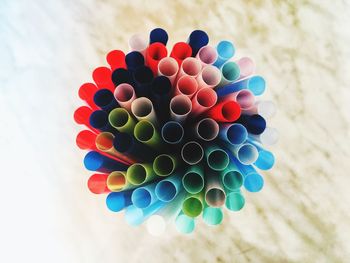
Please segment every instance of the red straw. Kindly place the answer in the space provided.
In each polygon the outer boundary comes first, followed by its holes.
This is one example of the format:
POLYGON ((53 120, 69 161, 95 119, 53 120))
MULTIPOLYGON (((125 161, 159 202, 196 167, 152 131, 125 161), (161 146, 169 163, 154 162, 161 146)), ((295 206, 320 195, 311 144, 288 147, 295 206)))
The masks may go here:
POLYGON ((88 187, 91 192, 95 194, 102 194, 112 192, 108 189, 107 184, 107 182, 108 174, 93 174, 88 180, 88 187))
POLYGON ((234 101, 223 101, 208 111, 207 116, 211 118, 212 118, 218 122, 231 122, 235 121, 240 117, 241 113, 241 109, 238 103, 234 101))
POLYGON ((112 72, 109 68, 105 67, 99 67, 95 69, 92 74, 93 79, 96 84, 100 89, 105 88, 110 89, 113 93, 115 88, 111 78, 112 72))
POLYGON ((98 109, 93 100, 93 97, 95 93, 98 89, 96 85, 92 83, 84 83, 84 84, 80 86, 78 93, 79 97, 86 102, 88 106, 89 106, 94 110, 98 109))
POLYGON ((170 57, 172 57, 176 59, 179 65, 179 67, 181 66, 182 62, 185 58, 190 57, 192 54, 192 50, 191 46, 184 42, 179 42, 174 45, 170 55, 170 57))
POLYGON ((150 67, 155 77, 156 76, 158 75, 158 64, 161 59, 167 56, 167 50, 163 43, 157 42, 152 44, 147 48, 146 53, 146 65, 150 67))
POLYGON ((75 110, 74 115, 74 119, 77 124, 84 125, 96 133, 99 133, 99 131, 94 128, 90 125, 89 118, 93 111, 92 109, 86 106, 82 106, 75 110))
POLYGON ((115 69, 122 68, 126 69, 125 57, 125 53, 123 51, 119 50, 113 50, 107 54, 106 59, 112 70, 113 72, 115 69))

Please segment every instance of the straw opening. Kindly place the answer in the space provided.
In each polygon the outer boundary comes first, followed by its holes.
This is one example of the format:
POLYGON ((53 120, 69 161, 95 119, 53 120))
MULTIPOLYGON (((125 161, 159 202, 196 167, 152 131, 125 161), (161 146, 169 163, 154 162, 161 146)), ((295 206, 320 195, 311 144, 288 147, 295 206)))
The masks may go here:
POLYGON ((128 181, 132 184, 135 185, 139 185, 145 182, 147 176, 147 172, 145 168, 140 164, 133 164, 128 168, 126 176, 128 181))
POLYGON ((117 171, 113 171, 115 172, 110 173, 107 179, 107 186, 109 190, 114 191, 118 191, 122 189, 126 185, 126 181, 125 174, 121 172, 117 171))
POLYGON ((183 146, 181 153, 182 156, 184 161, 189 164, 196 164, 200 162, 202 160, 204 153, 202 146, 199 143, 195 142, 189 142, 183 146))

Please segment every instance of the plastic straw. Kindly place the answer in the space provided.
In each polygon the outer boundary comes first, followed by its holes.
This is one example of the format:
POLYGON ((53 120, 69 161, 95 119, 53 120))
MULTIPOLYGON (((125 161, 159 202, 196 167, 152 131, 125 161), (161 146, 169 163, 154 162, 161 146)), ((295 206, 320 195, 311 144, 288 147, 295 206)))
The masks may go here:
POLYGON ((160 201, 157 201, 148 207, 144 209, 138 208, 133 205, 129 206, 125 211, 125 219, 128 224, 133 226, 137 226, 141 224, 151 216, 163 207, 166 204, 160 201))
MULTIPOLYGON (((224 101, 217 104, 209 110, 206 114, 209 117, 213 119, 218 122, 233 122, 237 120, 240 116, 241 115, 241 111, 240 107, 238 103, 234 101, 224 101)), ((200 90, 201 91, 204 89, 200 90)))
POLYGON ((122 68, 126 69, 125 58, 125 53, 121 50, 113 50, 109 52, 106 57, 107 62, 110 66, 113 71, 116 69, 121 68, 122 68))
POLYGON ((190 165, 193 165, 199 163, 202 159, 204 155, 203 147, 198 143, 194 141, 189 141, 191 142, 188 142, 182 147, 181 152, 181 156, 183 161, 190 165))
POLYGON ((126 191, 122 192, 113 192, 109 194, 108 195, 106 199, 106 204, 109 210, 114 211, 112 212, 117 212, 121 211, 125 208, 131 205, 131 191, 126 191))
POLYGON ((170 113, 171 119, 181 123, 184 122, 190 113, 192 109, 192 105, 191 101, 187 96, 183 95, 178 95, 174 97, 173 97, 170 102, 170 113))
POLYGON ((154 28, 150 33, 150 38, 149 42, 150 44, 154 43, 159 42, 166 46, 168 39, 168 35, 166 31, 164 29, 160 28, 154 28))
POLYGON ((253 92, 254 96, 262 95, 265 90, 265 80, 260 76, 252 76, 224 86, 218 89, 217 92, 219 97, 228 95, 229 94, 244 89, 248 89, 253 92))
POLYGON ((194 129, 194 134, 196 137, 201 139, 205 141, 211 141, 215 139, 218 136, 219 132, 219 126, 216 121, 210 118, 204 118, 195 124, 194 129))
POLYGON ((158 149, 162 146, 162 142, 160 137, 153 124, 149 121, 145 120, 140 120, 136 125, 134 131, 134 135, 136 139, 142 143, 154 148, 158 149))
POLYGON ((202 192, 194 195, 188 195, 185 199, 183 203, 182 208, 183 213, 190 217, 194 218, 200 215, 202 211, 204 206, 203 201, 203 194, 202 192))
POLYGON ((264 131, 266 127, 266 123, 265 119, 261 116, 257 114, 253 114, 255 115, 241 115, 239 119, 237 121, 245 126, 248 132, 254 135, 258 135, 264 132, 264 131))
POLYGON ((255 64, 253 60, 251 58, 247 57, 243 57, 236 62, 240 69, 240 78, 245 78, 253 74, 254 74, 255 70, 255 64))
POLYGON ((92 174, 88 180, 87 184, 90 191, 95 194, 102 194, 109 193, 110 191, 107 186, 107 183, 106 183, 108 176, 108 174, 92 174))
POLYGON ((156 175, 161 176, 168 176, 172 174, 174 172, 177 165, 176 159, 172 156, 167 154, 161 154, 156 157, 153 162, 153 169, 156 175))
POLYGON ((226 200, 226 204, 225 202, 227 209, 229 209, 231 211, 238 211, 242 209, 245 203, 245 200, 242 194, 238 191, 234 191, 232 192, 228 192, 227 195, 226 200))
POLYGON ((143 96, 148 97, 150 92, 152 80, 154 75, 149 67, 144 66, 140 66, 142 67, 138 67, 133 73, 133 76, 135 84, 135 92, 138 98, 143 96))
POLYGON ((216 93, 213 89, 209 88, 201 88, 195 95, 192 99, 192 110, 191 115, 196 116, 203 113, 207 111, 215 105, 217 101, 217 97, 216 93))
POLYGON ((196 194, 202 191, 204 187, 204 172, 202 167, 197 165, 198 166, 192 166, 188 169, 187 170, 182 179, 182 184, 184 188, 188 193, 192 194, 196 194))
POLYGON ((202 70, 198 75, 196 79, 198 83, 198 89, 207 88, 213 88, 220 84, 221 78, 221 73, 219 69, 211 65, 205 65, 202 70))
POLYGON ((259 135, 255 135, 251 137, 254 138, 254 139, 261 142, 261 144, 269 146, 274 144, 277 143, 279 136, 279 134, 276 129, 268 127, 266 127, 264 131, 264 132, 259 135))
POLYGON ((240 171, 235 165, 231 163, 226 169, 221 172, 221 177, 222 183, 224 187, 225 188, 231 191, 234 191, 240 188, 243 184, 243 177, 240 171))
POLYGON ((256 147, 252 144, 248 143, 244 143, 244 144, 233 146, 230 148, 232 151, 234 155, 240 163, 247 165, 249 165, 253 163, 257 160, 258 156, 258 151, 256 147))
POLYGON ((166 123, 162 126, 161 133, 162 138, 166 143, 173 144, 179 144, 182 140, 184 136, 184 130, 181 124, 177 122, 173 121, 170 121, 166 123))
POLYGON ((245 142, 248 137, 248 133, 245 127, 241 124, 237 123, 232 123, 234 124, 221 124, 220 127, 220 138, 229 143, 232 145, 239 145, 245 142))
POLYGON ((238 79, 240 75, 240 71, 239 67, 235 62, 231 61, 227 61, 222 65, 220 69, 221 69, 222 78, 221 79, 220 86, 224 86, 233 82, 238 79))
POLYGON ((144 55, 145 55, 148 44, 146 37, 145 37, 141 34, 135 34, 131 36, 128 43, 131 51, 137 51, 144 55))
POLYGON ((157 198, 163 202, 169 202, 173 201, 181 189, 181 179, 180 175, 176 174, 174 175, 169 177, 163 180, 158 182, 155 188, 155 194, 157 198))
POLYGON ((89 120, 92 113, 93 112, 92 109, 86 106, 82 106, 75 110, 75 111, 73 116, 74 120, 77 124, 84 125, 90 129, 97 133, 99 131, 90 125, 90 121, 89 120))
POLYGON ((203 217, 203 221, 208 225, 214 226, 217 225, 221 224, 221 223, 223 219, 223 213, 221 208, 215 207, 208 207, 204 208, 202 216, 203 217))
POLYGON ((241 172, 244 177, 244 186, 247 191, 252 192, 258 192, 263 188, 264 182, 264 181, 261 175, 250 165, 244 165, 234 159, 231 159, 235 164, 241 172))
POLYGON ((275 158, 273 154, 269 151, 265 150, 260 150, 259 153, 257 160, 254 163, 255 166, 261 170, 268 170, 272 168, 274 164, 275 160, 275 158))
POLYGON ((78 93, 79 97, 86 102, 89 107, 94 110, 98 108, 97 107, 94 102, 93 99, 94 95, 98 89, 96 85, 92 83, 84 83, 84 84, 80 86, 78 93))
POLYGON ((103 173, 109 173, 115 170, 126 170, 128 166, 122 163, 107 157, 95 151, 90 151, 90 152, 86 154, 84 160, 84 164, 87 170, 92 171, 97 171, 103 173))
POLYGON ((187 75, 196 78, 200 72, 202 67, 200 62, 196 59, 192 57, 187 57, 189 58, 184 59, 182 63, 178 73, 177 78, 178 79, 184 75, 187 75))
POLYGON ((122 83, 117 86, 114 93, 114 96, 119 105, 128 111, 131 112, 131 103, 136 99, 136 95, 134 89, 130 84, 126 83, 122 83))
POLYGON ((133 71, 135 71, 137 68, 145 65, 145 62, 144 57, 140 52, 136 51, 131 51, 133 52, 128 53, 125 58, 125 62, 128 70, 133 71))
POLYGON ((140 97, 142 98, 138 98, 133 101, 131 106, 131 110, 133 114, 139 121, 142 120, 147 120, 151 122, 156 125, 157 125, 157 118, 151 100, 145 97, 140 97))
POLYGON ((224 63, 234 56, 235 52, 235 48, 233 44, 229 41, 224 40, 219 42, 216 48, 218 55, 217 59, 214 64, 216 66, 220 68, 224 63))
POLYGON ((99 89, 95 94, 93 98, 94 102, 98 107, 107 112, 109 112, 115 108, 119 106, 112 92, 108 89, 99 89))
POLYGON ((237 102, 239 104, 242 111, 242 112, 249 111, 253 106, 254 108, 255 98, 252 92, 248 90, 244 89, 233 93, 229 95, 222 97, 220 97, 220 100, 224 101, 225 100, 233 100, 237 102))
POLYGON ((178 63, 179 67, 180 67, 184 59, 191 56, 192 54, 192 50, 191 46, 184 42, 179 42, 174 45, 172 50, 170 56, 171 57, 175 58, 178 63))
POLYGON ((243 111, 245 115, 246 114, 250 115, 254 114, 258 114, 262 116, 262 117, 266 119, 271 118, 276 114, 276 104, 271 101, 259 101, 254 104, 256 105, 252 105, 252 107, 247 109, 243 111))
POLYGON ((156 201, 158 200, 155 194, 155 188, 156 184, 150 184, 145 186, 137 188, 133 191, 131 198, 134 206, 138 208, 146 208, 148 207, 156 201))
POLYGON ((209 41, 209 37, 208 36, 204 31, 200 30, 194 30, 190 35, 187 42, 191 46, 192 50, 192 56, 195 57, 198 52, 202 47, 207 45, 209 41))
POLYGON ((167 56, 167 50, 164 44, 157 42, 152 44, 147 48, 146 55, 146 65, 148 65, 151 69, 154 75, 156 76, 158 72, 158 64, 161 59, 167 56))
POLYGON ((195 78, 187 75, 182 75, 177 82, 175 90, 175 95, 184 95, 190 98, 191 99, 197 91, 198 87, 198 84, 195 78))
POLYGON ((219 174, 211 172, 209 172, 206 179, 205 200, 208 205, 214 207, 219 207, 223 205, 224 205, 226 197, 221 181, 221 178, 219 174))
POLYGON ((210 46, 203 46, 199 51, 196 56, 197 60, 198 58, 202 64, 202 66, 209 65, 211 65, 217 60, 218 56, 216 49, 210 46))
POLYGON ((124 191, 124 190, 133 188, 131 184, 129 183, 128 182, 126 178, 126 173, 122 171, 113 171, 108 175, 107 182, 107 186, 110 191, 115 192, 124 191))
POLYGON ((155 179, 156 175, 153 170, 151 164, 142 163, 137 163, 133 164, 127 169, 126 178, 129 183, 133 185, 138 186, 155 179))
POLYGON ((95 130, 110 132, 115 133, 116 131, 110 124, 108 120, 108 113, 102 110, 95 110, 97 111, 92 112, 89 118, 89 122, 91 126, 91 127, 95 128, 95 130))
POLYGON ((112 74, 112 80, 115 86, 119 86, 118 85, 123 83, 127 83, 133 86, 134 85, 135 85, 131 71, 128 70, 123 68, 119 68, 115 70, 114 70, 112 74))
POLYGON ((133 133, 135 125, 135 122, 126 109, 121 108, 117 108, 113 110, 109 113, 108 119, 110 124, 119 131, 121 132, 125 132, 131 134, 133 133))
POLYGON ((93 132, 89 130, 81 130, 77 135, 76 140, 76 144, 80 149, 85 150, 96 150, 95 141, 97 135, 93 132))
POLYGON ((179 66, 177 62, 174 58, 170 57, 164 57, 159 61, 158 68, 158 75, 162 75, 168 77, 170 81, 172 86, 173 86, 179 69, 179 66))
POLYGON ((206 150, 205 148, 206 159, 208 166, 213 170, 217 171, 221 171, 225 169, 228 166, 229 162, 229 157, 227 153, 222 149, 216 146, 209 146, 206 150))
POLYGON ((182 213, 180 214, 179 214, 175 221, 176 227, 176 228, 179 232, 184 234, 188 234, 193 232, 195 227, 195 222, 194 218, 188 216, 182 213))
POLYGON ((98 88, 106 88, 112 91, 113 92, 115 87, 111 79, 111 77, 112 73, 110 69, 106 67, 99 67, 95 69, 92 74, 92 77, 98 88))
POLYGON ((153 103, 158 119, 159 123, 163 123, 169 119, 169 108, 170 96, 172 88, 170 80, 167 77, 163 76, 158 76, 153 79, 151 86, 151 99, 153 103))

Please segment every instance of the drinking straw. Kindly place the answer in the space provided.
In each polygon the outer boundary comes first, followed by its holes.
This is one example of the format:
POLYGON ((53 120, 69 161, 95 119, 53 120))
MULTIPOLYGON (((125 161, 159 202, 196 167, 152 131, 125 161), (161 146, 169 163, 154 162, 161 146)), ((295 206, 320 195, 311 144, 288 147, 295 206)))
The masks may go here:
POLYGON ((108 89, 99 89, 95 94, 93 98, 94 102, 98 107, 107 112, 109 112, 115 108, 119 106, 112 92, 108 89))
POLYGON ((170 202, 174 200, 180 191, 182 187, 181 182, 181 177, 179 174, 175 174, 163 180, 158 182, 155 188, 155 194, 157 198, 163 202, 170 202))
POLYGON ((276 113, 276 106, 274 102, 270 101, 258 101, 252 107, 247 109, 243 111, 243 113, 248 115, 257 114, 261 115, 263 118, 267 119, 273 117, 276 113))
POLYGON ((134 163, 135 161, 135 159, 131 157, 129 157, 117 151, 116 150, 113 145, 114 137, 114 135, 112 133, 108 132, 101 132, 101 133, 97 135, 95 140, 96 148, 100 151, 107 153, 120 159, 128 163, 134 163))
POLYGON ((125 57, 125 53, 121 50, 113 50, 109 52, 106 57, 107 62, 110 66, 113 72, 116 69, 121 68, 126 69, 125 57))
POLYGON ((182 212, 188 216, 194 218, 200 215, 202 211, 204 206, 203 201, 203 192, 201 192, 194 195, 189 195, 185 198, 183 203, 182 206, 182 212))
POLYGON ((136 99, 136 95, 134 89, 130 84, 126 83, 122 83, 117 86, 114 92, 114 96, 119 105, 128 111, 131 112, 131 103, 136 99))
POLYGON ((236 61, 236 62, 240 69, 240 79, 245 78, 253 74, 254 74, 255 70, 255 64, 253 60, 251 58, 247 57, 243 57, 236 61))
POLYGON ((159 149, 162 145, 162 142, 160 137, 154 126, 150 121, 146 120, 141 120, 135 125, 134 134, 135 138, 142 143, 147 145, 153 148, 159 149))
POLYGON ((84 165, 88 171, 97 171, 103 173, 109 173, 115 170, 126 170, 128 166, 122 163, 107 157, 95 151, 91 151, 85 155, 84 160, 84 165))
POLYGON ((153 79, 151 86, 150 98, 153 103, 156 114, 158 118, 158 122, 161 124, 165 122, 165 121, 169 119, 169 106, 171 90, 171 83, 169 79, 167 77, 163 76, 158 76, 153 79))
POLYGON ((120 108, 116 108, 110 112, 108 118, 110 125, 117 129, 117 130, 121 132, 125 132, 131 134, 133 133, 135 125, 135 122, 126 109, 120 108))
POLYGON ((238 168, 232 163, 230 163, 230 164, 226 169, 221 172, 221 177, 222 183, 225 189, 227 189, 231 191, 234 191, 240 188, 243 184, 243 176, 238 168))
POLYGON ((168 77, 170 81, 172 86, 173 86, 179 69, 179 66, 177 62, 174 58, 170 57, 164 57, 159 61, 158 68, 158 75, 160 75, 168 77))
POLYGON ((156 157, 154 151, 150 148, 146 146, 146 145, 139 142, 131 135, 126 133, 118 133, 115 137, 113 143, 114 146, 117 151, 128 156, 131 156, 138 160, 151 161, 156 157))
POLYGON ((205 149, 206 160, 209 167, 210 168, 213 170, 217 171, 221 171, 225 169, 228 166, 229 162, 229 156, 226 151, 222 149, 217 146, 209 146, 209 147, 205 149))
POLYGON ((191 114, 192 116, 196 116, 203 113, 207 111, 215 105, 217 101, 217 97, 216 93, 213 89, 209 88, 201 88, 195 95, 192 99, 192 110, 191 114))
POLYGON ((146 51, 148 44, 146 37, 145 37, 141 34, 137 33, 137 34, 132 35, 129 40, 128 44, 131 51, 137 51, 141 53, 141 54, 145 56, 146 51))
POLYGON ((231 83, 238 79, 240 75, 240 70, 238 66, 235 62, 231 61, 227 61, 220 68, 222 76, 221 81, 219 86, 221 87, 231 83))
POLYGON ((149 42, 150 44, 154 43, 159 42, 166 46, 168 39, 168 35, 166 31, 164 29, 160 28, 154 28, 150 33, 149 42))
POLYGON ((135 86, 133 78, 131 71, 128 70, 123 68, 119 68, 115 70, 114 70, 112 74, 112 80, 115 86, 119 86, 118 85, 123 83, 127 83, 133 86, 134 84, 135 86))
MULTIPOLYGON (((205 115, 213 119, 218 122, 233 122, 240 118, 241 112, 241 110, 239 105, 237 102, 229 100, 230 101, 223 101, 217 104, 209 110, 205 115)), ((205 89, 200 90, 201 91, 205 89)))
POLYGON ((187 57, 189 58, 184 59, 181 65, 177 76, 177 80, 184 75, 188 75, 194 77, 195 79, 200 72, 202 67, 200 61, 195 58, 191 57, 187 57))
POLYGON ((231 159, 241 172, 244 177, 244 182, 243 184, 246 190, 250 192, 256 192, 260 191, 263 187, 264 183, 262 176, 258 173, 256 171, 253 167, 252 165, 244 165, 242 164, 234 158, 231 158, 231 159))
POLYGON ((113 192, 109 193, 106 199, 106 204, 109 210, 114 211, 112 212, 117 212, 121 211, 125 208, 131 205, 131 195, 132 191, 125 191, 121 192, 113 192))
POLYGON ((245 199, 243 195, 239 192, 241 191, 228 191, 227 193, 226 200, 225 204, 228 210, 229 209, 231 211, 238 211, 242 209, 245 203, 245 199))
POLYGON ((198 87, 198 84, 195 78, 187 75, 183 75, 183 76, 179 78, 176 85, 174 94, 177 95, 184 95, 190 98, 191 99, 197 91, 198 87))
POLYGON ((84 84, 80 86, 78 93, 80 99, 84 100, 89 107, 94 110, 98 109, 97 108, 93 100, 94 95, 98 89, 96 85, 92 83, 84 83, 84 84))
POLYGON ((273 145, 278 142, 279 135, 278 131, 275 129, 270 127, 266 127, 264 131, 264 132, 259 135, 254 135, 250 136, 255 140, 258 141, 263 145, 273 145))
POLYGON ((195 227, 195 222, 194 218, 188 216, 183 213, 180 213, 175 220, 176 228, 179 232, 184 234, 188 234, 193 232, 195 227))
POLYGON ((128 224, 133 226, 137 226, 141 224, 151 216, 163 207, 166 204, 160 201, 157 201, 148 207, 144 209, 138 208, 136 206, 132 205, 126 208, 125 213, 125 219, 128 224))
POLYGON ((219 42, 216 48, 218 55, 217 59, 214 64, 216 66, 219 68, 227 61, 234 56, 235 52, 235 48, 233 44, 229 41, 224 40, 219 42))
POLYGON ((203 67, 206 65, 211 65, 217 60, 218 56, 217 50, 211 46, 203 46, 198 52, 196 56, 197 59, 199 59, 203 67))
POLYGON ((97 135, 93 132, 89 130, 81 130, 77 135, 76 140, 76 144, 80 149, 85 150, 94 150, 96 149, 95 140, 97 135))
POLYGON ((195 124, 194 128, 194 132, 195 136, 205 141, 211 141, 215 139, 218 136, 219 132, 219 126, 216 121, 210 118, 204 118, 195 124))
POLYGON ((182 140, 184 136, 184 129, 180 123, 174 121, 170 121, 166 123, 162 126, 161 133, 162 138, 166 143, 173 144, 179 144, 182 140))
POLYGON ((158 72, 158 64, 161 59, 167 56, 167 50, 164 44, 157 42, 155 43, 150 44, 146 51, 146 65, 150 67, 154 75, 156 76, 158 72))
POLYGON ((141 96, 147 97, 149 96, 151 83, 153 79, 153 75, 152 71, 149 67, 145 66, 140 66, 133 72, 133 76, 135 84, 135 86, 134 86, 137 97, 143 97, 141 96))
POLYGON ((232 145, 239 145, 246 141, 248 137, 248 133, 245 127, 241 124, 237 123, 232 123, 234 124, 221 124, 220 127, 220 131, 219 135, 221 139, 231 144, 232 145))
POLYGON ((202 47, 207 45, 209 41, 209 37, 208 36, 204 31, 200 30, 194 30, 190 35, 187 42, 191 46, 192 50, 192 55, 194 58, 200 49, 202 47))
POLYGON ((145 186, 137 188, 133 191, 131 198, 132 201, 134 206, 138 208, 146 208, 158 200, 155 193, 155 188, 156 184, 154 182, 153 184, 149 184, 145 186))
POLYGON ((221 223, 223 219, 223 213, 221 208, 217 207, 205 207, 203 211, 202 217, 204 222, 208 225, 209 225, 213 226, 221 224, 221 223))
POLYGON ((134 163, 127 169, 126 178, 127 182, 128 182, 133 185, 138 186, 155 179, 156 175, 153 170, 152 165, 148 163, 134 163))
POLYGON ((126 177, 126 173, 122 171, 114 171, 110 173, 107 178, 106 183, 108 189, 113 192, 118 192, 134 188, 127 180, 126 177))
POLYGON ((245 126, 248 132, 254 135, 257 135, 262 134, 266 127, 266 123, 265 119, 261 116, 257 114, 253 114, 255 115, 241 115, 239 119, 237 121, 245 126))
POLYGON ((253 163, 257 160, 258 156, 258 152, 257 147, 250 143, 242 143, 244 144, 236 145, 232 145, 231 144, 230 149, 239 162, 245 165, 249 165, 253 163))
POLYGON ((268 170, 272 168, 274 164, 275 160, 275 158, 273 154, 269 151, 265 150, 259 150, 259 154, 257 159, 254 163, 254 164, 258 169, 263 170, 268 170))
POLYGON ((96 130, 103 131, 111 132, 113 133, 117 132, 110 124, 108 120, 108 113, 102 110, 97 110, 93 112, 92 112, 89 118, 89 122, 91 126, 92 127, 96 130))
POLYGON ((226 195, 224 189, 221 182, 221 178, 219 174, 208 171, 207 177, 206 178, 205 199, 206 202, 209 206, 214 207, 219 207, 225 204, 226 195))
POLYGON ((199 163, 202 159, 204 155, 203 147, 198 143, 194 141, 189 141, 191 142, 188 142, 182 147, 181 152, 181 156, 183 161, 190 165, 193 165, 199 163))
POLYGON ((128 70, 133 71, 135 71, 137 68, 145 65, 145 62, 144 57, 140 52, 136 51, 133 51, 129 53, 125 56, 125 62, 128 70))
POLYGON ((106 183, 108 176, 108 174, 94 174, 89 177, 87 184, 90 191, 95 194, 100 194, 109 193, 110 191, 107 186, 107 183, 106 183))
POLYGON ((92 109, 86 106, 82 106, 75 110, 73 117, 76 123, 82 125, 84 125, 90 129, 97 133, 98 131, 98 130, 91 126, 89 120, 92 113, 93 112, 92 109))
POLYGON ((196 194, 202 191, 204 187, 204 172, 202 167, 197 165, 194 165, 187 169, 187 170, 182 179, 182 184, 185 190, 190 194, 196 194))
POLYGON ((140 121, 143 120, 147 120, 151 122, 155 125, 157 125, 157 117, 154 110, 151 100, 145 97, 141 97, 134 100, 131 105, 131 111, 134 116, 140 121))
POLYGON ((264 92, 265 88, 265 80, 260 76, 252 76, 224 86, 219 88, 217 91, 219 97, 224 96, 237 91, 244 89, 248 89, 253 92, 254 95, 256 96, 260 95, 264 92))
POLYGON ((110 69, 106 67, 99 67, 95 69, 92 74, 92 77, 98 88, 105 88, 110 89, 113 93, 115 87, 111 79, 111 77, 112 73, 110 69))
POLYGON ((179 42, 174 45, 172 50, 170 56, 171 57, 175 58, 178 63, 179 67, 180 67, 184 59, 191 56, 192 54, 192 50, 191 46, 184 42, 179 42))
POLYGON ((161 176, 168 176, 172 174, 175 170, 177 166, 177 162, 174 156, 166 154, 160 154, 154 159, 153 164, 153 169, 156 175, 161 176))
POLYGON ((173 97, 170 102, 170 113, 171 119, 176 121, 180 123, 184 122, 190 113, 192 109, 192 105, 191 101, 187 96, 183 95, 178 95, 174 97, 173 97))
POLYGON ((235 101, 239 104, 242 111, 243 112, 248 111, 253 107, 254 107, 255 100, 255 96, 254 95, 250 90, 245 89, 235 92, 223 97, 220 97, 220 100, 223 101, 231 100, 235 101))
POLYGON ((196 79, 198 83, 198 89, 207 88, 213 88, 220 84, 221 78, 221 73, 219 69, 211 65, 205 65, 202 70, 198 75, 196 79))

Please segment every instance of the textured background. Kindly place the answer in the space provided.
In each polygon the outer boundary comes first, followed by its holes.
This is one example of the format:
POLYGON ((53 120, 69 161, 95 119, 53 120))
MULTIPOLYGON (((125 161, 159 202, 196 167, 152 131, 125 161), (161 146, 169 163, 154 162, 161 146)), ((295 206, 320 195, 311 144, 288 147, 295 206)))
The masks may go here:
POLYGON ((346 28, 350 22, 350 7, 348 1, 243 1, 184 1, 40 0, 0 0, 0 106, 1 214, 0 218, 1 262, 126 262, 350 262, 350 203, 349 188, 350 148, 349 85, 350 31, 346 28), (87 191, 86 183, 89 173, 82 168, 83 153, 74 146, 75 135, 81 129, 73 124, 72 113, 80 103, 76 93, 80 84, 91 79, 92 68, 105 64, 104 56, 110 50, 116 48, 126 50, 128 37, 135 32, 148 32, 155 26, 164 27, 169 33, 171 42, 186 40, 189 33, 197 27, 207 31, 213 44, 224 38, 234 41, 240 55, 250 55, 256 60, 258 73, 266 77, 269 89, 263 97, 277 101, 279 112, 270 125, 279 129, 281 137, 278 145, 272 148, 277 158, 277 166, 270 172, 265 173, 265 186, 262 192, 255 194, 246 194, 247 202, 244 209, 237 213, 227 213, 222 226, 212 228, 199 224, 194 234, 188 236, 177 234, 173 228, 165 236, 158 238, 150 236, 144 227, 132 228, 125 224, 122 214, 114 214, 106 210, 103 197, 95 197, 87 191))

